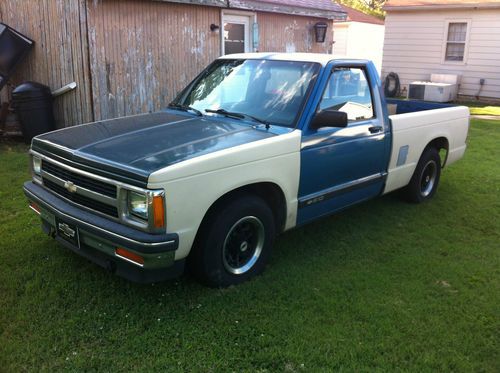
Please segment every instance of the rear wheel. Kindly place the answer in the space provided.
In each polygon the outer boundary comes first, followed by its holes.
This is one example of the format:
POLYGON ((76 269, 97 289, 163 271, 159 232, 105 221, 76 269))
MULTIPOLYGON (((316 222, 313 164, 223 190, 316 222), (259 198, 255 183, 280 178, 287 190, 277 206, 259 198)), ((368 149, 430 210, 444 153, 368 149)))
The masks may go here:
POLYGON ((268 260, 275 234, 275 227, 273 214, 270 208, 261 198, 253 196, 244 196, 231 201, 210 214, 202 226, 189 259, 190 268, 195 277, 210 286, 217 287, 223 287, 240 283, 262 272, 268 260))
POLYGON ((415 203, 420 203, 432 198, 436 191, 439 183, 441 171, 441 161, 438 150, 434 148, 427 148, 421 157, 413 175, 405 191, 406 196, 409 201, 415 203))

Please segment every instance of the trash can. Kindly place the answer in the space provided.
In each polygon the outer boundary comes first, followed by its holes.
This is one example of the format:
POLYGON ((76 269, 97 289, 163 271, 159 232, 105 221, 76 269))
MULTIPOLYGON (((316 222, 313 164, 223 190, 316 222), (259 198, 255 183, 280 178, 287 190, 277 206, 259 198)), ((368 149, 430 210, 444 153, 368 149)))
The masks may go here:
POLYGON ((53 111, 53 98, 49 87, 39 83, 33 82, 25 82, 13 89, 12 96, 12 104, 19 118, 24 139, 26 143, 30 143, 33 137, 43 133, 51 131, 55 129, 55 121, 53 111))

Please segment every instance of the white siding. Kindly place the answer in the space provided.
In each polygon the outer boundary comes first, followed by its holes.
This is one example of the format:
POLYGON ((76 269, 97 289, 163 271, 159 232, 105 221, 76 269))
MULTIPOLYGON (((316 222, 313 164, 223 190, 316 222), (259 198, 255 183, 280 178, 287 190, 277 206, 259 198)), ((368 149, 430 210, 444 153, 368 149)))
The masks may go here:
POLYGON ((343 56, 347 54, 347 43, 349 28, 349 23, 343 22, 338 24, 334 23, 333 30, 333 38, 334 42, 332 49, 334 55, 338 55, 343 56))
POLYGON ((381 70, 382 60, 382 54, 384 39, 384 25, 356 22, 344 22, 340 23, 334 23, 334 37, 333 54, 357 58, 369 59, 373 61, 379 74, 381 70))
POLYGON ((383 52, 382 73, 383 78, 390 72, 396 72, 400 78, 402 89, 414 80, 429 80, 431 73, 445 73, 462 75, 459 94, 475 96, 479 89, 479 80, 484 77, 485 81, 480 97, 500 98, 500 9, 481 10, 477 9, 465 10, 407 11, 387 12, 385 23, 386 28, 383 52), (468 41, 464 63, 444 61, 447 23, 455 21, 470 21, 468 41))

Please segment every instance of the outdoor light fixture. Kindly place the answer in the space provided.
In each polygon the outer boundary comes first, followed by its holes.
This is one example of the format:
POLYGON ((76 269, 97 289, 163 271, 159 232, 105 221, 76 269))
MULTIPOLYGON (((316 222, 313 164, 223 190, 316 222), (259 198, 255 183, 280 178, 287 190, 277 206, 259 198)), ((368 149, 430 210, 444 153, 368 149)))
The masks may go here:
POLYGON ((213 32, 219 30, 220 26, 215 24, 211 24, 210 26, 210 30, 213 32))
POLYGON ((323 22, 317 22, 314 26, 315 36, 317 44, 318 43, 322 43, 325 41, 326 33, 328 27, 327 23, 323 22))

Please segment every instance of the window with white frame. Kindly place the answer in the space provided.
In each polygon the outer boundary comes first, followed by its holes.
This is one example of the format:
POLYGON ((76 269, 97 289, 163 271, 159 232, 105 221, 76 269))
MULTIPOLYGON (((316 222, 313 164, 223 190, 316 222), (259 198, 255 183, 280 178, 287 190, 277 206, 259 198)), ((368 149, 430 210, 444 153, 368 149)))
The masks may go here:
POLYGON ((463 62, 464 60, 466 46, 468 23, 466 22, 449 22, 448 25, 445 56, 445 61, 463 62))

